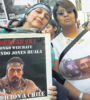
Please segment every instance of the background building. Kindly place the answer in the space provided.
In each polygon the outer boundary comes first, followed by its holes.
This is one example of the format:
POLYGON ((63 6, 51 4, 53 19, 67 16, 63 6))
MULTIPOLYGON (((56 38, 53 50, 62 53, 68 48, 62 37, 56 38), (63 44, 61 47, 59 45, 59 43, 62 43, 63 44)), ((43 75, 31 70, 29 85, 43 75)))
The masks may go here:
MULTIPOLYGON (((71 0, 69 1, 73 2, 76 7, 78 14, 78 18, 80 21, 81 25, 85 22, 89 20, 90 20, 90 13, 88 12, 84 12, 83 13, 82 8, 84 4, 84 2, 83 4, 84 0, 71 0)), ((90 0, 86 0, 84 1, 86 2, 87 1, 87 3, 90 2, 90 0)))

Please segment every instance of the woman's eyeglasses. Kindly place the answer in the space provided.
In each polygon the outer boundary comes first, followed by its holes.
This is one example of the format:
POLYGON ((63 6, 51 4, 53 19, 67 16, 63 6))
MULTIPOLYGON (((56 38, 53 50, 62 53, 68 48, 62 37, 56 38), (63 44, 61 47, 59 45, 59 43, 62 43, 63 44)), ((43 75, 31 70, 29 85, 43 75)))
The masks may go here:
POLYGON ((65 10, 61 9, 56 12, 58 14, 56 15, 63 16, 65 12, 65 11, 69 14, 71 14, 73 11, 73 9, 67 9, 65 10))

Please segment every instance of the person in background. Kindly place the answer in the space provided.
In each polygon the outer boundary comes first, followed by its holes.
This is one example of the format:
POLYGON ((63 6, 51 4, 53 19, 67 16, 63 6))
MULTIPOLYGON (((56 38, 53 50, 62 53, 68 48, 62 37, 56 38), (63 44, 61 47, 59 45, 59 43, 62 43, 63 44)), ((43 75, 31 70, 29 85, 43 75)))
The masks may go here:
POLYGON ((75 100, 90 100, 90 77, 81 79, 77 78, 80 74, 79 75, 78 70, 76 71, 74 70, 81 66, 76 66, 75 64, 75 60, 77 59, 84 58, 90 55, 90 44, 89 46, 90 38, 90 33, 89 31, 82 37, 80 39, 65 55, 62 59, 59 65, 59 58, 64 49, 82 32, 82 30, 78 28, 76 24, 78 15, 77 16, 77 11, 74 5, 71 1, 67 0, 59 0, 61 1, 57 1, 53 9, 53 14, 54 18, 58 24, 62 29, 62 32, 56 37, 52 40, 53 46, 55 53, 55 57, 54 70, 55 70, 66 79, 64 85, 68 90, 69 88, 70 94, 70 99, 75 100))
POLYGON ((85 22, 85 28, 86 30, 90 30, 90 21, 86 21, 88 22, 85 22))
MULTIPOLYGON (((44 30, 45 33, 50 33, 51 37, 51 41, 52 40, 54 39, 56 35, 58 30, 56 21, 52 19, 51 19, 45 27, 44 30)), ((55 56, 53 48, 53 44, 51 42, 51 48, 52 60, 52 68, 54 66, 55 56)))
POLYGON ((56 24, 55 19, 54 21, 53 19, 49 21, 47 25, 46 25, 44 30, 46 34, 47 33, 50 33, 51 35, 51 40, 55 38, 55 36, 57 33, 57 22, 56 24))
POLYGON ((85 28, 85 23, 83 23, 81 29, 84 30, 85 28))
POLYGON ((77 23, 77 28, 78 28, 82 27, 80 25, 80 20, 78 18, 77 23))

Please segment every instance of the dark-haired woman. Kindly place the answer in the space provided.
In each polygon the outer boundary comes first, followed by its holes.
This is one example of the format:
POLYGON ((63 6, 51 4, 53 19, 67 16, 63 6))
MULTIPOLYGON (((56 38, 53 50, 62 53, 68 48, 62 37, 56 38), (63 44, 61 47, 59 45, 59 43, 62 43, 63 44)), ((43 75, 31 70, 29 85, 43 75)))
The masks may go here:
POLYGON ((57 34, 58 30, 58 27, 56 21, 52 19, 52 20, 49 21, 47 25, 46 25, 44 30, 46 34, 47 33, 50 33, 51 35, 51 40, 53 40, 58 33, 57 34))
POLYGON ((88 22, 85 22, 84 26, 86 30, 90 30, 90 21, 86 21, 88 22))
POLYGON ((71 97, 72 95, 73 100, 90 100, 90 78, 88 74, 90 73, 90 66, 88 66, 90 61, 85 59, 81 62, 79 63, 80 65, 78 66, 76 62, 76 60, 79 60, 83 58, 88 58, 86 57, 90 56, 90 33, 89 31, 82 37, 80 39, 64 56, 59 65, 59 58, 62 52, 71 42, 72 41, 82 32, 82 30, 77 28, 76 21, 77 23, 77 12, 75 7, 72 2, 71 2, 68 0, 59 0, 61 1, 57 1, 54 7, 53 12, 54 17, 59 26, 62 28, 62 32, 55 38, 52 41, 54 47, 55 53, 55 64, 54 69, 63 76, 66 80, 64 86, 68 88, 70 91, 71 97), (70 82, 73 86, 69 85, 70 82))

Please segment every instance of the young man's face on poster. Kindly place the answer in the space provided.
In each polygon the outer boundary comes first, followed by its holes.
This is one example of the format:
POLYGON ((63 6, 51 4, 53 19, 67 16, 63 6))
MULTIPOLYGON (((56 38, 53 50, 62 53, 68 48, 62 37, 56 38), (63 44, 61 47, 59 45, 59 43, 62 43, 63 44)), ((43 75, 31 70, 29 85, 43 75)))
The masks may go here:
POLYGON ((80 68, 81 70, 86 72, 90 72, 90 58, 87 57, 87 58, 80 59, 79 65, 80 63, 80 68))
POLYGON ((7 73, 8 79, 11 84, 18 84, 19 83, 21 79, 23 74, 23 70, 22 67, 17 67, 13 66, 15 67, 10 67, 7 71, 7 73))

